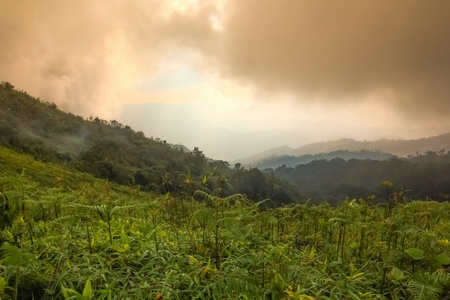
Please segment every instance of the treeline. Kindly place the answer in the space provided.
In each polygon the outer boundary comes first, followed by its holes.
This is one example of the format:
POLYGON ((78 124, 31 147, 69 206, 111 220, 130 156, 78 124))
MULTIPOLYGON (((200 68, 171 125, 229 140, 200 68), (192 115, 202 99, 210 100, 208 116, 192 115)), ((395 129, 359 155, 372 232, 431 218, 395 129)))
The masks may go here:
POLYGON ((236 193, 246 194, 251 200, 260 201, 270 197, 270 205, 294 202, 299 200, 294 188, 270 174, 263 173, 258 169, 247 169, 240 167, 231 167, 227 162, 207 159, 200 149, 196 148, 192 151, 187 151, 181 146, 174 146, 159 138, 147 138, 143 132, 134 130, 130 127, 115 120, 107 121, 94 116, 87 119, 59 110, 56 105, 30 96, 26 92, 15 90, 13 84, 2 82, 0 86, 0 144, 17 151, 29 154, 42 161, 62 163, 77 170, 90 173, 97 177, 104 178, 122 184, 138 186, 142 189, 164 194, 168 192, 190 196, 196 190, 202 190, 211 194, 226 196, 236 193))
POLYGON ((351 159, 362 159, 385 160, 393 156, 392 154, 379 151, 366 150, 354 151, 342 150, 338 150, 327 153, 313 154, 304 155, 300 156, 282 155, 279 156, 275 155, 265 158, 251 164, 249 165, 253 167, 257 167, 262 169, 271 168, 276 168, 284 165, 293 167, 302 164, 306 164, 311 162, 315 160, 330 160, 336 158, 341 158, 346 160, 351 159))
POLYGON ((415 199, 429 199, 444 201, 450 199, 450 151, 446 154, 442 151, 434 152, 430 151, 425 154, 405 159, 394 157, 385 161, 371 160, 361 160, 351 159, 347 161, 340 158, 335 158, 330 161, 324 160, 316 160, 310 163, 298 165, 294 167, 281 166, 275 169, 266 169, 267 172, 294 185, 301 196, 315 200, 325 200, 331 203, 341 201, 347 197, 351 198, 366 197, 375 195, 380 201, 384 201, 386 190, 381 186, 383 181, 390 181, 395 185, 391 188, 391 192, 404 192, 404 196, 415 199))

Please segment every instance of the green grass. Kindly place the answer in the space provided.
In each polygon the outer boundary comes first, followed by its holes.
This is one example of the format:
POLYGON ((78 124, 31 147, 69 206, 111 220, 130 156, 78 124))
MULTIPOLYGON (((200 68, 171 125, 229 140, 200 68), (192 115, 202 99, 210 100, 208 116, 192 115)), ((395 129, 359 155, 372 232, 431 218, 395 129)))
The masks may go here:
POLYGON ((299 204, 269 209, 240 195, 223 198, 197 191, 192 198, 167 195, 163 197, 141 192, 138 188, 123 187, 58 165, 38 162, 29 157, 0 147, 1 226, 0 297, 14 299, 155 299, 159 293, 166 299, 449 299, 450 277, 448 270, 450 250, 450 207, 448 202, 416 201, 395 204, 388 216, 383 207, 372 205, 370 199, 346 200, 338 206, 299 204))

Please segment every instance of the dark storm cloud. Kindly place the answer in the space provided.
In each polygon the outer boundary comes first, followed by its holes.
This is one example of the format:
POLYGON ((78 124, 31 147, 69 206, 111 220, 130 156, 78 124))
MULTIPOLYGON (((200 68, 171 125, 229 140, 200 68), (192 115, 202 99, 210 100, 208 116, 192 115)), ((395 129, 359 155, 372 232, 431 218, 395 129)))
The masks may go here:
POLYGON ((252 83, 269 94, 274 91, 286 91, 305 98, 338 102, 347 100, 356 101, 370 95, 392 104, 407 114, 449 114, 450 107, 450 1, 375 0, 371 1, 344 0, 338 1, 309 1, 305 0, 289 1, 254 0, 243 1, 234 0, 226 2, 224 29, 221 45, 219 49, 223 75, 252 83))
POLYGON ((190 49, 202 59, 195 62, 197 67, 214 71, 219 77, 253 85, 260 92, 276 100, 278 95, 288 93, 304 101, 326 101, 337 103, 365 100, 368 96, 391 105, 407 116, 441 116, 450 113, 450 0, 423 1, 413 0, 345 0, 335 1, 287 0, 227 0, 221 9, 213 5, 221 2, 197 1, 185 10, 171 10, 172 1, 153 1, 131 0, 98 1, 0 0, 0 80, 9 81, 35 95, 42 97, 76 113, 87 114, 109 108, 115 103, 119 103, 138 83, 139 78, 158 71, 161 61, 181 49, 190 49), (212 29, 213 16, 222 21, 222 30, 212 29))

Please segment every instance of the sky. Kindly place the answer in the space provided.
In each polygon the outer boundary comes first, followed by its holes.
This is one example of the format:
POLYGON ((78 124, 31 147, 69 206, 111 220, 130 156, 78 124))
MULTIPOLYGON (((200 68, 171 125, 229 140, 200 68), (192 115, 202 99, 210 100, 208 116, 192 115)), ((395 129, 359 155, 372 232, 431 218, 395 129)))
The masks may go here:
POLYGON ((409 139, 436 135, 450 131, 450 0, 423 1, 415 0, 316 0, 208 0, 100 0, 96 1, 0 0, 0 81, 6 81, 45 101, 54 102, 62 109, 84 117, 95 116, 108 120, 117 120, 151 136, 203 150, 206 155, 218 159, 233 160, 282 145, 298 147, 306 143, 345 137, 359 139, 398 138, 409 139))

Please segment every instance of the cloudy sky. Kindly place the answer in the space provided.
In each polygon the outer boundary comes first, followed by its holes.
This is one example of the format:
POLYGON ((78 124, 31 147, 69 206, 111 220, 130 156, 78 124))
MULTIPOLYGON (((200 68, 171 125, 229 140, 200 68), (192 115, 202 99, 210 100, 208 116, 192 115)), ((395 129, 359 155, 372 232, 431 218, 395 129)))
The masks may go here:
POLYGON ((306 0, 169 0, 165 1, 139 0, 58 1, 52 0, 0 0, 0 81, 8 81, 32 95, 57 104, 62 109, 86 117, 93 115, 108 120, 115 119, 145 132, 147 136, 160 137, 172 143, 182 143, 191 148, 198 146, 210 157, 230 160, 285 144, 296 147, 308 142, 347 137, 360 139, 393 138, 418 138, 450 131, 450 0, 423 1, 415 0, 320 0, 316 1, 306 0))

